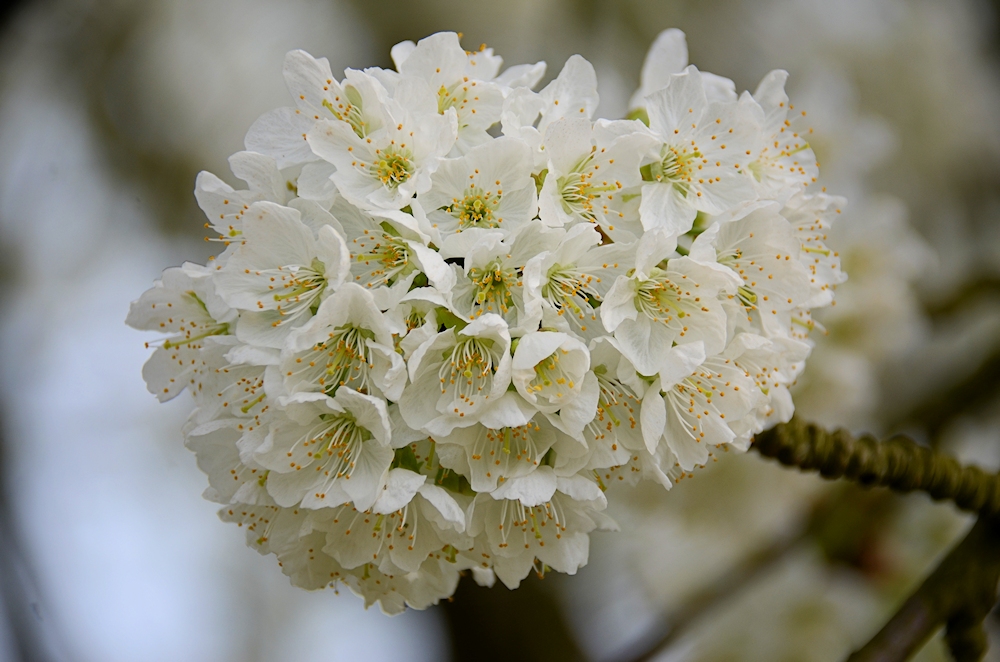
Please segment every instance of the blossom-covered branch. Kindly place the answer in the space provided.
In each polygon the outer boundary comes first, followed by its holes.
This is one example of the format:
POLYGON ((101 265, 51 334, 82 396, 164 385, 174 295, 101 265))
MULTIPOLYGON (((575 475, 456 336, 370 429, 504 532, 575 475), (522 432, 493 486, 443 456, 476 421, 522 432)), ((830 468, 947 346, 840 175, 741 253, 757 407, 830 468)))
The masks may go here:
POLYGON ((545 63, 507 67, 491 49, 464 50, 453 32, 393 47, 394 70, 372 68, 333 74, 328 61, 297 50, 286 55, 284 74, 295 105, 270 111, 255 121, 230 165, 247 189, 235 189, 210 173, 199 174, 195 194, 221 251, 209 264, 173 267, 131 307, 127 322, 136 328, 163 333, 143 371, 149 390, 164 402, 187 390, 197 405, 183 432, 210 482, 206 497, 222 504, 221 517, 246 529, 248 546, 274 555, 295 585, 316 589, 343 584, 388 613, 427 606, 453 594, 464 570, 482 584, 516 588, 529 573, 575 572, 588 561, 590 532, 618 527, 604 512, 615 487, 650 480, 669 490, 725 450, 746 451, 753 435, 793 416, 792 387, 812 349, 813 310, 833 304, 835 287, 847 277, 825 240, 845 201, 817 187, 818 168, 805 118, 785 94, 786 72, 768 73, 753 92, 737 93, 734 82, 688 65, 684 34, 668 29, 653 44, 630 108, 639 119, 594 119, 599 99, 595 68, 579 55, 571 57, 553 81, 537 92, 545 63))

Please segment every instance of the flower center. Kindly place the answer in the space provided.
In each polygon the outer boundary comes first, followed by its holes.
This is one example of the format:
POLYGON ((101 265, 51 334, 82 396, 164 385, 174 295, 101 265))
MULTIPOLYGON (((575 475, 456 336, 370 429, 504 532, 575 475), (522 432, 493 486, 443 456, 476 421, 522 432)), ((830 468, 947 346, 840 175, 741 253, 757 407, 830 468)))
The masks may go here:
MULTIPOLYGON (((360 426, 349 412, 335 414, 325 414, 320 416, 320 422, 306 433, 289 452, 301 443, 307 457, 311 460, 310 464, 317 463, 316 470, 322 471, 326 479, 318 488, 314 496, 319 499, 324 499, 327 492, 338 479, 350 479, 356 468, 357 461, 362 452, 364 443, 373 437, 366 428, 360 426)), ((303 466, 296 464, 296 470, 300 470, 303 466)))
POLYGON ((563 397, 565 388, 575 388, 575 383, 572 377, 567 374, 560 360, 560 355, 568 354, 567 350, 560 349, 538 363, 534 369, 535 377, 528 385, 528 389, 535 392, 539 392, 549 389, 555 391, 555 398, 563 397))
POLYGON ((697 146, 692 144, 687 146, 679 146, 665 145, 662 151, 660 160, 642 167, 641 172, 645 181, 670 182, 683 192, 687 192, 687 187, 693 180, 693 173, 696 166, 695 161, 703 157, 697 146))
POLYGON ((593 211, 593 201, 601 197, 602 193, 615 191, 619 188, 617 183, 596 185, 590 182, 596 171, 593 165, 593 153, 586 156, 575 165, 568 174, 558 179, 557 184, 560 193, 563 210, 568 214, 576 213, 591 221, 595 220, 596 216, 593 211))
POLYGON ((266 407, 256 410, 253 414, 249 413, 265 400, 263 370, 259 368, 247 368, 240 366, 227 366, 215 369, 216 374, 223 373, 229 375, 234 379, 216 392, 216 397, 223 400, 222 404, 223 408, 238 407, 241 414, 249 414, 256 418, 266 407))
MULTIPOLYGON (((293 318, 308 310, 314 311, 318 306, 318 300, 326 288, 325 265, 315 258, 309 266, 301 266, 294 270, 283 268, 271 271, 279 271, 283 289, 272 297, 278 303, 275 310, 285 318, 293 318)), ((288 319, 283 319, 275 322, 275 326, 279 325, 288 319)))
POLYGON ((446 393, 451 387, 453 400, 460 400, 471 406, 475 403, 475 397, 485 390, 491 390, 494 366, 494 357, 491 351, 493 342, 487 339, 469 338, 458 342, 451 351, 445 353, 445 360, 438 372, 442 393, 446 393))
POLYGON ((423 326, 426 321, 426 314, 417 310, 412 310, 409 315, 405 318, 404 322, 408 331, 411 331, 423 326))
POLYGON ((327 340, 317 344, 295 359, 295 368, 286 373, 287 377, 295 376, 307 382, 319 385, 327 395, 333 396, 340 386, 347 385, 361 393, 371 393, 370 371, 373 367, 372 354, 367 342, 375 337, 369 330, 351 326, 344 326, 330 332, 327 340))
POLYGON ((649 279, 639 282, 634 302, 637 310, 657 321, 670 322, 675 315, 678 319, 686 317, 687 313, 682 305, 682 300, 685 294, 678 285, 671 280, 664 271, 653 267, 649 279))
POLYGON ((462 229, 473 228, 498 228, 503 219, 495 217, 494 213, 499 205, 501 195, 499 191, 495 194, 491 192, 485 192, 479 186, 470 186, 466 191, 465 197, 461 201, 457 201, 447 209, 451 214, 457 218, 462 229))
POLYGON ((767 168, 782 168, 778 163, 781 159, 792 156, 798 153, 811 148, 811 145, 804 141, 795 145, 786 145, 780 149, 772 150, 769 146, 765 146, 756 160, 750 163, 748 167, 751 173, 758 182, 763 180, 767 172, 767 168))
POLYGON ((404 546, 411 551, 415 548, 420 520, 419 509, 411 509, 409 504, 401 509, 387 514, 374 514, 370 512, 360 512, 352 506, 346 505, 334 511, 333 521, 335 528, 330 534, 344 536, 345 544, 353 537, 364 536, 369 532, 372 538, 378 541, 372 552, 372 563, 365 564, 365 574, 369 573, 369 565, 379 566, 378 560, 384 557, 384 552, 391 552, 399 546, 404 546))
POLYGON ((394 189, 409 179, 415 170, 412 161, 412 154, 409 149, 399 148, 393 145, 383 149, 376 150, 377 159, 372 165, 372 172, 386 187, 394 189))
POLYGON ((469 270, 468 276, 477 289, 476 300, 479 306, 490 312, 498 311, 502 314, 506 314, 513 306, 512 288, 521 284, 515 269, 506 269, 498 259, 482 268, 474 267, 469 270))
POLYGON ((484 428, 482 434, 478 434, 469 454, 470 467, 484 473, 486 478, 495 480, 499 483, 526 469, 530 470, 544 462, 545 453, 539 447, 539 439, 535 436, 542 430, 536 422, 532 421, 525 425, 514 427, 505 427, 497 429, 484 428))
POLYGON ((450 108, 455 108, 460 117, 468 101, 469 84, 463 81, 452 85, 450 88, 442 85, 437 92, 439 113, 443 114, 450 108))
POLYGON ((502 509, 500 519, 501 542, 498 546, 505 549, 508 545, 510 536, 515 538, 515 549, 528 548, 532 539, 540 542, 547 527, 551 527, 556 539, 560 539, 567 529, 565 515, 561 512, 555 500, 533 507, 526 507, 518 501, 505 500, 502 509))
POLYGON ((481 448, 477 443, 472 456, 473 461, 479 461, 486 454, 491 458, 495 458, 496 447, 500 445, 500 451, 506 456, 510 456, 517 460, 533 460, 539 456, 538 448, 534 441, 532 433, 540 429, 537 425, 529 422, 527 425, 497 429, 485 428, 485 435, 486 448, 481 448))
POLYGON ((398 276, 407 274, 414 268, 410 261, 410 250, 408 245, 399 237, 384 232, 381 239, 368 250, 355 256, 356 262, 367 267, 366 280, 369 287, 389 284, 398 276))
POLYGON ((705 436, 704 427, 705 418, 712 417, 726 418, 713 403, 713 397, 718 394, 725 395, 714 382, 716 375, 709 371, 700 369, 692 375, 683 379, 667 392, 667 400, 686 433, 695 441, 699 441, 705 436))
POLYGON ((338 119, 351 125, 356 135, 363 138, 368 134, 368 127, 362 112, 362 98, 357 89, 349 85, 343 88, 347 99, 343 100, 337 97, 337 107, 327 99, 322 100, 322 105, 338 119))
POLYGON ((546 284, 542 287, 542 295, 554 308, 558 309, 558 314, 563 316, 565 309, 569 311, 580 319, 584 319, 587 310, 593 308, 592 301, 599 301, 600 297, 597 291, 590 287, 594 277, 576 271, 572 266, 554 265, 548 271, 546 284))
MULTIPOLYGON (((607 433, 615 434, 614 430, 622 425, 623 420, 627 420, 630 428, 634 429, 637 424, 635 415, 639 400, 628 392, 618 381, 608 377, 606 366, 598 366, 594 369, 594 373, 597 378, 600 392, 597 408, 597 416, 586 426, 596 440, 603 440, 607 433)), ((617 451, 617 443, 613 441, 611 447, 612 451, 617 451)))
MULTIPOLYGON (((162 348, 167 349, 187 346, 193 349, 199 349, 198 341, 214 335, 225 335, 229 333, 229 324, 216 322, 209 314, 206 305, 194 291, 188 291, 184 294, 195 302, 204 312, 202 320, 189 320, 179 329, 180 333, 169 337, 163 341, 162 348)), ((148 343, 148 347, 154 343, 148 343)))
POLYGON ((338 477, 352 473, 354 468, 354 459, 361 448, 361 444, 373 437, 368 430, 358 425, 352 414, 346 412, 334 415, 325 415, 321 416, 322 421, 318 427, 320 428, 305 445, 315 445, 318 449, 311 451, 313 460, 322 461, 325 457, 328 464, 332 459, 338 477))

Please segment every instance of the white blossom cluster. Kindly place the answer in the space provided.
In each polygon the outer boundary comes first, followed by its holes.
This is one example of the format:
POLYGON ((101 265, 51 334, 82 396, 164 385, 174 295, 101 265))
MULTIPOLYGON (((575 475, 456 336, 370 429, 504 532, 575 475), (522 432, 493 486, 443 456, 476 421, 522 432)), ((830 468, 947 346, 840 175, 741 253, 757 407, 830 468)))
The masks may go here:
POLYGON ((844 200, 811 190, 818 171, 801 113, 788 103, 782 70, 768 74, 753 94, 737 95, 733 81, 689 67, 683 33, 670 29, 659 36, 644 65, 629 120, 591 119, 598 104, 595 70, 583 57, 572 56, 556 78, 536 93, 545 63, 508 67, 487 47, 467 53, 452 32, 393 47, 395 70, 348 70, 338 81, 326 61, 296 50, 287 55, 283 71, 295 105, 262 115, 229 163, 248 189, 236 190, 205 171, 197 179, 196 197, 225 250, 209 264, 172 268, 130 308, 128 325, 166 333, 142 371, 150 390, 165 402, 187 388, 197 403, 184 432, 211 484, 205 496, 222 504, 221 517, 246 529, 248 546, 275 556, 294 584, 308 588, 344 585, 389 613, 427 606, 453 594, 461 571, 470 570, 479 583, 515 586, 532 570, 573 573, 587 561, 590 531, 616 528, 603 512, 610 485, 652 479, 667 488, 722 449, 746 450, 754 433, 793 415, 789 390, 810 350, 811 308, 829 305, 844 274, 823 240, 844 200))

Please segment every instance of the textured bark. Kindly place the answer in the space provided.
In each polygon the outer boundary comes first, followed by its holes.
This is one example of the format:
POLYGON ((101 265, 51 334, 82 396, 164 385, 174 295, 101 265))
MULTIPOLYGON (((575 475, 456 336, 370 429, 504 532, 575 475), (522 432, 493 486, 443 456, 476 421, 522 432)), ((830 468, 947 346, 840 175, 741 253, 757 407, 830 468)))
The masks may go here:
POLYGON ((866 486, 883 486, 899 492, 924 491, 936 500, 951 500, 962 510, 990 515, 1000 513, 1000 476, 972 466, 964 466, 950 456, 919 445, 905 436, 897 435, 882 441, 870 435, 854 436, 843 428, 831 432, 793 418, 789 423, 779 425, 756 436, 752 448, 767 457, 776 459, 783 464, 807 471, 818 471, 825 479, 847 478, 866 486))
POLYGON ((508 590, 499 581, 490 589, 478 586, 470 576, 463 577, 453 598, 441 606, 449 628, 453 662, 575 662, 587 660, 570 631, 559 604, 545 584, 552 579, 541 580, 530 574, 515 591, 508 590))

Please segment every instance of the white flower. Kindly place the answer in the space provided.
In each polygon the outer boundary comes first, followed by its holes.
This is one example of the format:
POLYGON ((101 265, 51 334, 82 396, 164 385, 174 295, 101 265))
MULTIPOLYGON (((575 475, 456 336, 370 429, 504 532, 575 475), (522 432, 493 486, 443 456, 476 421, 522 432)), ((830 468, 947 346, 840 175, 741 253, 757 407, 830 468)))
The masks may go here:
POLYGON ((542 327, 554 327, 574 334, 585 339, 592 339, 604 334, 605 330, 598 317, 598 307, 617 277, 625 273, 634 263, 635 245, 616 243, 600 246, 601 236, 592 226, 580 224, 571 227, 561 238, 556 248, 533 257, 525 266, 523 272, 525 309, 528 318, 537 316, 537 307, 542 309, 542 327))
POLYGON ((593 371, 599 392, 595 416, 585 427, 583 432, 589 455, 580 465, 595 472, 599 480, 602 474, 607 481, 611 481, 613 475, 619 480, 628 479, 631 485, 642 475, 639 453, 645 453, 646 449, 639 420, 641 399, 647 385, 637 378, 635 371, 617 348, 612 339, 605 338, 592 343, 591 352, 593 371), (628 467, 627 471, 617 471, 622 466, 628 467))
POLYGON ((347 276, 349 267, 349 255, 343 239, 333 227, 327 225, 319 229, 317 236, 303 223, 297 210, 261 201, 251 206, 244 220, 243 241, 216 277, 219 294, 232 307, 242 311, 235 333, 242 341, 280 349, 287 334, 291 329, 308 321, 325 296, 337 289, 347 276))
POLYGON ((782 202, 816 181, 819 173, 815 155, 808 141, 811 129, 803 125, 804 111, 790 112, 792 108, 784 88, 788 75, 784 70, 774 70, 763 78, 753 96, 761 110, 760 123, 764 138, 762 147, 748 167, 758 187, 760 196, 777 200, 782 202))
POLYGON ((550 125, 564 118, 590 120, 599 102, 596 73, 592 65, 578 54, 569 58, 557 77, 538 94, 524 87, 509 92, 504 102, 501 118, 503 135, 515 137, 532 148, 536 168, 544 168, 546 161, 545 149, 542 143, 550 125))
POLYGON ((361 137, 382 127, 383 117, 379 110, 385 90, 365 77, 349 74, 343 86, 334 79, 326 58, 314 58, 303 50, 293 50, 286 55, 283 71, 286 83, 296 106, 276 109, 261 116, 250 128, 246 137, 247 148, 271 156, 282 169, 316 161, 318 157, 307 143, 307 135, 317 120, 334 119, 347 123, 361 137))
POLYGON ((220 335, 209 338, 198 355, 200 366, 195 370, 196 380, 192 387, 192 393, 197 407, 189 419, 188 426, 194 426, 220 418, 244 419, 238 423, 252 427, 260 424, 261 416, 268 408, 266 388, 264 384, 269 371, 276 371, 280 352, 270 348, 261 348, 241 343, 232 335, 220 335))
POLYGON ((199 205, 207 217, 208 225, 219 234, 218 240, 228 246, 230 242, 238 242, 241 235, 244 215, 254 202, 267 201, 284 204, 289 196, 288 183, 278 170, 273 158, 256 152, 238 152, 230 157, 229 162, 233 173, 248 184, 248 190, 235 190, 216 176, 206 171, 199 172, 196 182, 195 196, 199 205))
POLYGON ((448 558, 438 554, 428 558, 416 573, 401 572, 386 575, 369 563, 346 572, 341 580, 357 595, 363 598, 366 607, 378 603, 383 613, 390 615, 402 613, 407 606, 414 609, 425 609, 452 595, 458 584, 460 568, 448 558))
POLYGON ((406 379, 405 367, 401 357, 395 351, 390 330, 385 319, 368 291, 353 283, 346 283, 321 304, 316 314, 308 323, 292 332, 284 343, 280 365, 285 387, 291 392, 324 392, 332 396, 343 385, 365 393, 382 394, 393 399, 398 398, 406 379))
POLYGON ((531 221, 537 210, 535 182, 532 178, 530 149, 521 142, 511 138, 500 138, 471 149, 464 157, 443 160, 432 177, 433 188, 419 197, 429 221, 441 240, 439 244, 444 257, 462 257, 484 233, 500 231, 508 235, 531 221))
POLYGON ((405 293, 393 307, 386 312, 386 317, 392 328, 393 334, 398 338, 397 345, 402 351, 405 358, 409 359, 419 346, 438 333, 440 326, 438 319, 438 311, 448 308, 444 297, 437 289, 430 287, 419 287, 405 293))
POLYGON ((380 309, 388 309, 390 301, 397 300, 405 294, 417 273, 423 273, 431 284, 443 291, 450 291, 456 277, 438 252, 427 247, 428 235, 424 233, 421 220, 403 212, 387 211, 374 215, 361 211, 338 196, 331 208, 344 233, 350 252, 350 269, 353 282, 372 290, 380 309), (392 296, 380 290, 386 287, 401 291, 392 296))
POLYGON ((669 258, 662 269, 659 265, 674 249, 674 239, 661 233, 648 233, 639 247, 634 273, 630 277, 619 276, 600 309, 602 321, 609 332, 613 332, 622 352, 641 374, 651 376, 660 371, 668 349, 675 343, 703 342, 708 353, 718 353, 725 347, 727 338, 727 318, 718 295, 735 292, 740 283, 739 277, 726 268, 715 268, 687 257, 669 258))
POLYGON ((143 376, 150 391, 162 402, 173 398, 194 381, 196 372, 201 366, 199 355, 206 339, 213 336, 229 334, 236 315, 215 293, 210 276, 212 271, 194 264, 186 264, 182 267, 164 270, 162 279, 131 304, 126 323, 133 328, 171 334, 161 342, 152 344, 157 348, 143 368, 143 376))
POLYGON ((393 49, 393 58, 400 76, 418 78, 426 82, 437 97, 438 112, 442 114, 454 108, 457 118, 457 140, 455 148, 460 155, 476 145, 491 141, 486 129, 500 120, 503 98, 503 86, 488 81, 495 78, 500 66, 500 58, 492 55, 492 51, 468 53, 460 46, 458 35, 451 32, 441 32, 420 40, 415 46, 410 41, 397 44, 393 49))
MULTIPOLYGON (((280 557, 284 554, 293 553, 301 547, 303 552, 307 550, 303 547, 309 542, 300 533, 308 526, 306 510, 298 508, 283 508, 272 503, 250 504, 234 504, 219 510, 219 516, 223 521, 235 523, 244 529, 247 545, 262 554, 275 553, 280 557)), ((313 577, 300 576, 297 585, 309 588, 320 588, 335 579, 329 576, 324 582, 322 577, 312 573, 313 577)))
POLYGON ((765 429, 775 424, 789 421, 794 413, 794 406, 789 388, 794 384, 811 350, 810 344, 791 338, 765 338, 747 333, 741 333, 734 338, 723 354, 750 375, 760 390, 767 397, 757 412, 757 428, 765 429))
POLYGON ((701 73, 691 65, 681 74, 672 75, 665 88, 647 97, 646 104, 651 129, 663 142, 654 161, 647 166, 649 183, 643 185, 640 213, 644 229, 662 228, 680 234, 690 230, 697 211, 718 214, 755 198, 752 182, 743 171, 759 148, 760 132, 746 103, 710 103, 701 73))
POLYGON ((557 478, 550 467, 542 467, 529 476, 508 481, 505 492, 518 498, 509 499, 502 495, 479 494, 475 499, 469 526, 470 535, 486 535, 493 558, 493 568, 500 580, 509 588, 516 588, 535 565, 536 560, 557 571, 572 574, 587 562, 589 551, 589 532, 596 528, 613 529, 615 524, 601 512, 606 506, 606 499, 597 485, 581 477, 557 478))
POLYGON ((391 432, 384 400, 341 386, 333 398, 323 394, 303 393, 291 396, 284 405, 289 417, 272 422, 264 443, 252 455, 261 466, 270 470, 267 481, 267 490, 279 505, 287 507, 298 504, 311 509, 333 507, 349 503, 362 510, 371 509, 383 486, 394 455, 389 445, 391 432))
POLYGON ((585 344, 563 333, 543 331, 530 333, 520 338, 512 360, 512 381, 518 393, 536 409, 548 413, 554 413, 578 397, 583 386, 584 377, 590 366, 590 355, 585 344))
POLYGON ((727 444, 745 451, 755 430, 756 418, 750 415, 763 403, 765 397, 749 373, 738 365, 734 358, 722 355, 706 358, 701 342, 675 347, 669 354, 659 375, 643 398, 641 417, 643 438, 650 453, 655 452, 662 438, 676 457, 682 469, 688 470, 705 464, 713 450, 727 444))
POLYGON ((441 332, 423 343, 412 355, 408 363, 411 385, 405 388, 399 403, 403 418, 411 428, 425 431, 436 436, 448 435, 454 427, 466 427, 476 424, 483 412, 500 399, 507 390, 511 377, 510 335, 506 323, 496 314, 485 314, 461 329, 451 328, 441 332))
POLYGON ((469 320, 473 320, 484 314, 498 314, 512 327, 512 333, 520 334, 537 327, 542 312, 536 305, 529 310, 526 306, 523 273, 526 263, 539 253, 554 248, 559 236, 538 223, 532 223, 508 239, 498 232, 486 233, 473 245, 464 259, 465 265, 453 289, 452 303, 455 311, 469 320))
POLYGON ((731 222, 714 224, 696 238, 690 249, 690 258, 707 263, 716 262, 727 267, 739 275, 742 281, 737 291, 728 296, 734 310, 733 317, 737 327, 770 336, 785 335, 786 324, 782 320, 789 312, 806 304, 811 295, 808 272, 799 259, 800 244, 788 222, 778 212, 778 204, 770 204, 731 222))
POLYGON ((801 244, 800 260, 804 263, 809 272, 812 297, 802 304, 812 307, 823 307, 832 303, 836 286, 848 278, 841 268, 841 261, 838 254, 827 246, 828 235, 837 217, 846 204, 846 199, 821 193, 814 195, 796 195, 787 202, 781 213, 791 224, 801 244))
POLYGON ((517 420, 508 426, 493 428, 482 425, 455 429, 449 436, 437 438, 437 450, 442 466, 458 471, 468 476, 473 490, 477 492, 492 492, 511 479, 530 474, 538 468, 542 459, 556 441, 556 433, 542 418, 535 418, 516 426, 517 420))
POLYGON ((439 552, 452 543, 468 545, 467 539, 463 534, 466 522, 464 510, 445 489, 425 482, 427 477, 405 469, 397 468, 389 472, 385 487, 370 512, 361 512, 351 505, 335 509, 316 526, 327 533, 323 550, 346 568, 353 569, 365 564, 372 564, 386 574, 417 572, 432 552, 439 552))
POLYGON ((641 123, 629 121, 607 122, 600 120, 591 126, 590 121, 581 117, 564 119, 549 126, 543 143, 548 159, 548 171, 539 197, 540 217, 545 224, 556 227, 582 222, 598 224, 609 233, 614 233, 615 226, 627 223, 623 196, 642 183, 639 167, 642 158, 657 145, 655 139, 647 133, 641 123))
POLYGON ((251 461, 248 465, 241 459, 237 444, 243 433, 240 419, 220 418, 195 428, 186 434, 185 445, 196 454, 199 468, 208 476, 209 487, 203 495, 207 499, 224 504, 233 503, 255 505, 272 504, 271 500, 265 488, 268 473, 263 467, 251 461))
MULTIPOLYGON (((455 143, 457 129, 455 112, 438 113, 434 96, 426 83, 418 79, 406 79, 398 86, 392 99, 386 99, 372 112, 379 116, 379 127, 359 135, 351 124, 338 120, 319 120, 308 134, 309 145, 317 155, 336 167, 332 177, 340 193, 351 203, 365 210, 399 210, 410 204, 414 194, 430 190, 430 175, 437 167, 439 159, 447 154, 455 143)), ((347 72, 355 79, 380 87, 378 82, 361 72, 347 72)))

